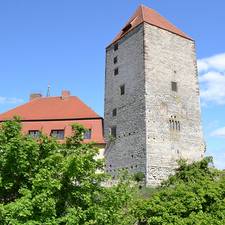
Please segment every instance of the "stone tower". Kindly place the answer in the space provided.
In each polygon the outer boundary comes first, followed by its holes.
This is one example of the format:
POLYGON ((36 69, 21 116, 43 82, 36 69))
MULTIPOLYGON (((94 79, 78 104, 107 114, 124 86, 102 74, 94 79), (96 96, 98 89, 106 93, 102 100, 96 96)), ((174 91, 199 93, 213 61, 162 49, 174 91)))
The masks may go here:
POLYGON ((189 162, 201 159, 204 153, 204 143, 201 124, 198 77, 197 71, 195 49, 195 44, 193 40, 153 10, 144 6, 140 6, 132 17, 112 42, 106 49, 105 105, 105 124, 104 128, 107 145, 105 153, 106 161, 106 170, 113 175, 117 174, 119 170, 126 169, 132 173, 140 171, 144 173, 147 185, 157 185, 170 174, 177 165, 177 160, 181 159, 185 159, 189 162))

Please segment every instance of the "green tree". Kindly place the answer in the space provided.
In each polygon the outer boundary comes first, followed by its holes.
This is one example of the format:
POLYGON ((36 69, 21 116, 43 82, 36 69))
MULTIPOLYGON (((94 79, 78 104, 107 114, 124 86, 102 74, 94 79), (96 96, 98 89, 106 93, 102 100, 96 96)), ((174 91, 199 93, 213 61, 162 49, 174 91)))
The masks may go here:
POLYGON ((102 160, 97 160, 98 149, 92 144, 82 144, 84 129, 81 125, 76 124, 72 126, 73 130, 73 134, 64 144, 60 144, 54 139, 41 135, 39 139, 35 140, 28 136, 21 134, 21 126, 20 122, 15 120, 2 123, 0 130, 0 224, 7 225, 65 225, 97 225, 132 224, 133 217, 127 214, 127 210, 132 194, 130 186, 126 180, 122 180, 118 185, 108 188, 103 186, 101 182, 107 182, 107 176, 103 173, 96 173, 97 170, 102 170, 104 165, 102 160))
MULTIPOLYGON (((139 191, 133 182, 127 179, 128 175, 124 174, 115 186, 109 187, 104 186, 108 181, 106 173, 95 173, 103 169, 104 161, 95 159, 99 150, 92 144, 82 144, 84 130, 82 126, 77 124, 73 125, 73 134, 63 145, 51 138, 41 135, 39 139, 35 140, 28 136, 21 134, 21 125, 18 120, 2 122, 0 129, 0 224, 7 225, 106 225, 225 225, 225 172, 212 168, 212 158, 208 157, 199 162, 189 165, 180 160, 180 165, 175 174, 157 188, 143 188, 139 191)), ((141 184, 144 174, 134 174, 134 179, 141 184)))
POLYGON ((187 164, 183 161, 180 162, 180 166, 177 170, 176 174, 163 183, 161 187, 157 188, 150 196, 144 199, 138 199, 131 211, 138 219, 140 225, 168 225, 172 224, 179 225, 225 225, 225 173, 209 166, 212 162, 212 157, 208 157, 199 162, 196 162, 190 165, 187 164))

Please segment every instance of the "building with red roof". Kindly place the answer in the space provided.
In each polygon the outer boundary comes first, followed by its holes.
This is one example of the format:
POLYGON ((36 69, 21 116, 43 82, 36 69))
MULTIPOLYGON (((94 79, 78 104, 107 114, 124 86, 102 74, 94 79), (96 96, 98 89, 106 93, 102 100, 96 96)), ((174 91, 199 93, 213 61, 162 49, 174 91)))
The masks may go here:
POLYGON ((7 120, 13 119, 13 117, 17 116, 21 119, 22 125, 22 131, 24 134, 28 134, 36 138, 41 132, 49 136, 52 136, 62 141, 67 137, 71 136, 72 132, 71 124, 78 123, 84 126, 88 130, 84 135, 84 142, 94 142, 98 145, 103 146, 105 145, 103 134, 103 118, 96 113, 76 96, 71 96, 69 91, 62 91, 62 95, 55 97, 43 97, 39 94, 32 94, 30 97, 30 101, 4 113, 0 115, 0 122, 7 120))

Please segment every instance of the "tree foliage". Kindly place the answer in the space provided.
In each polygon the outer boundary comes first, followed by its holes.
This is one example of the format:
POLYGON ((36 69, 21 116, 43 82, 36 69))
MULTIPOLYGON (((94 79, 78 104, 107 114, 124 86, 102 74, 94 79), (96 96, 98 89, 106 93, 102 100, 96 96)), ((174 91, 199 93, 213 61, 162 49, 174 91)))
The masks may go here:
POLYGON ((77 124, 73 125, 73 133, 72 137, 68 138, 65 144, 60 144, 55 140, 42 135, 37 141, 29 137, 21 134, 21 124, 17 121, 7 121, 2 124, 0 131, 0 224, 19 225, 44 225, 77 225, 91 225, 120 224, 123 220, 124 209, 131 195, 129 186, 126 182, 120 182, 118 185, 111 188, 105 188, 101 183, 106 181, 106 177, 104 173, 96 173, 97 170, 102 170, 103 166, 103 161, 95 159, 98 153, 98 149, 92 144, 82 144, 83 134, 85 130, 82 126, 77 124))
POLYGON ((183 161, 180 162, 180 166, 177 170, 176 174, 163 183, 161 187, 157 188, 153 194, 146 198, 141 200, 139 199, 132 210, 135 215, 138 219, 140 225, 159 225, 163 224, 192 225, 225 225, 225 173, 209 166, 212 162, 212 157, 208 157, 199 162, 196 162, 190 165, 187 164, 183 161))
MULTIPOLYGON (((107 186, 108 178, 106 174, 95 172, 103 170, 104 162, 95 158, 99 150, 92 144, 82 144, 84 130, 82 126, 77 124, 73 125, 73 134, 63 145, 51 138, 41 135, 39 139, 35 140, 28 136, 21 134, 21 125, 18 120, 3 122, 0 129, 0 224, 5 225, 102 225, 199 225, 225 225, 225 172, 212 167, 212 158, 208 157, 199 162, 189 165, 182 160, 175 174, 157 188, 147 188, 137 189, 142 185, 136 185, 128 179, 126 174, 112 187, 107 186)), ((137 182, 143 183, 144 174, 136 174, 132 177, 137 182)))

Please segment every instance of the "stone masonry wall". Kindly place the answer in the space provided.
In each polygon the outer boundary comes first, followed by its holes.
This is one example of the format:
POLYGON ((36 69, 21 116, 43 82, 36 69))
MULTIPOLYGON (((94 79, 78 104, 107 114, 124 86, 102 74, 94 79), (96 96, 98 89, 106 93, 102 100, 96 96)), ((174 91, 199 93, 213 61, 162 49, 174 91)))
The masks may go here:
POLYGON ((176 160, 181 159, 187 159, 189 162, 202 159, 204 151, 204 143, 201 125, 200 109, 198 80, 196 66, 195 46, 193 41, 189 40, 167 31, 148 24, 144 22, 144 29, 145 87, 146 119, 146 151, 147 163, 146 167, 147 176, 146 178, 147 184, 154 185, 158 184, 169 175, 176 166, 176 160), (170 120, 177 123, 179 122, 180 130, 173 129, 170 120), (172 81, 177 83, 178 90, 172 92, 171 85, 172 81))
POLYGON ((105 111, 104 130, 107 143, 105 152, 106 162, 106 170, 113 175, 117 174, 120 169, 127 169, 132 173, 139 171, 145 172, 147 185, 157 185, 171 174, 177 165, 177 159, 186 159, 190 162, 201 159, 204 153, 204 143, 201 125, 198 78, 197 73, 195 50, 195 46, 193 41, 148 24, 143 23, 132 30, 118 41, 119 45, 118 50, 114 51, 113 44, 106 49, 105 105, 105 111), (115 140, 110 139, 110 128, 116 125, 117 135, 115 140), (171 86, 171 82, 177 82, 177 91, 172 91, 171 86), (120 86, 125 84, 125 94, 120 96, 120 86), (117 110, 117 115, 113 117, 112 112, 115 107, 117 110), (114 75, 114 68, 118 68, 118 75, 114 75), (117 55, 118 61, 115 65, 113 61, 117 55))
POLYGON ((145 173, 146 156, 145 129, 145 113, 144 90, 144 62, 143 39, 143 24, 135 28, 119 41, 118 50, 114 51, 113 44, 106 49, 106 66, 105 89, 105 105, 104 126, 105 136, 107 143, 105 155, 106 159, 106 170, 112 174, 117 174, 118 171, 122 169, 128 169, 130 172, 141 171, 145 173), (114 126, 116 124, 117 134, 116 140, 110 140, 110 127, 114 126), (121 96, 120 93, 120 86, 124 84, 125 86, 125 94, 121 96), (117 115, 113 118, 112 113, 114 108, 117 108, 117 115), (119 71, 119 75, 114 75, 114 69, 118 67, 119 71), (113 60, 116 55, 118 58, 118 62, 114 65, 113 60))

